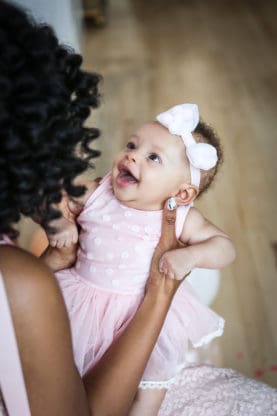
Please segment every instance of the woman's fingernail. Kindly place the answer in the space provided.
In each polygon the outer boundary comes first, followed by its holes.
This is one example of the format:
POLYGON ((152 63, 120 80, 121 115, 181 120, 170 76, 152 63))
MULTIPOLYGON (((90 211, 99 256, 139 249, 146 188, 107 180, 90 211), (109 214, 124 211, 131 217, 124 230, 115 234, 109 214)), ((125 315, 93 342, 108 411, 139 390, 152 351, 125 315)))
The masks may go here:
POLYGON ((176 201, 174 197, 172 197, 168 199, 167 202, 167 209, 170 211, 172 211, 176 209, 177 205, 176 201))

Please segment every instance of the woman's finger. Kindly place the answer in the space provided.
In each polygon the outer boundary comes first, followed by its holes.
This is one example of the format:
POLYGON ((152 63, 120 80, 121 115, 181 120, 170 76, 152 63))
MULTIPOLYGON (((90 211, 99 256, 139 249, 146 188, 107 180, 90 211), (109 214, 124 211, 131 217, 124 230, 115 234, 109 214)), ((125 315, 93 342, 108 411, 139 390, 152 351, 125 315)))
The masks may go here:
POLYGON ((177 205, 174 198, 170 198, 170 199, 166 201, 163 211, 162 226, 161 235, 160 239, 159 244, 164 250, 169 250, 174 248, 178 246, 178 242, 176 236, 175 227, 176 219, 177 205))
POLYGON ((176 212, 176 205, 174 209, 172 209, 172 204, 170 207, 167 200, 166 202, 163 211, 162 221, 161 236, 152 258, 151 268, 150 273, 151 277, 156 276, 160 276, 159 265, 160 260, 163 254, 167 251, 178 247, 178 242, 176 238, 175 232, 176 212))

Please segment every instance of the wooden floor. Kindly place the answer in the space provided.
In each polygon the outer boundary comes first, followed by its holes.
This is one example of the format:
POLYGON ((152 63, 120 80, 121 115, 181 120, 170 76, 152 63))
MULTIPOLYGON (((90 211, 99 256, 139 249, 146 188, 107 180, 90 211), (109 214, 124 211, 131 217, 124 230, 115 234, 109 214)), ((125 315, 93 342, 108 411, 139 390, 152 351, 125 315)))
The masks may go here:
POLYGON ((215 126, 222 139, 225 151, 225 163, 212 190, 198 202, 198 206, 206 216, 232 236, 237 249, 237 258, 234 264, 222 272, 222 284, 213 308, 226 319, 226 329, 224 335, 218 342, 221 365, 237 369, 250 376, 255 376, 277 387, 277 296, 276 255, 277 233, 276 223, 277 111, 277 60, 276 56, 277 34, 277 2, 273 0, 232 0, 170 0, 118 0, 110 1, 108 23, 104 28, 87 27, 84 37, 85 66, 102 74, 105 79, 102 86, 103 106, 91 117, 91 122, 102 129, 102 137, 97 145, 103 152, 103 157, 97 163, 97 174, 101 175, 109 169, 114 152, 118 150, 131 131, 142 123, 174 104, 185 102, 195 102, 199 104, 202 117, 215 126))

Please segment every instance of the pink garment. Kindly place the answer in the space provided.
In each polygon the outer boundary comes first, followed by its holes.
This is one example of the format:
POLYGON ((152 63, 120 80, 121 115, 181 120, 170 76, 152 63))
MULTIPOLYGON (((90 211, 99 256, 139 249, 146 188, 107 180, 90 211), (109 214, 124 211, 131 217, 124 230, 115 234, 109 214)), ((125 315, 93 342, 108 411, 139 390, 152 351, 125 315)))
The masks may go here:
MULTIPOLYGON (((108 173, 94 193, 90 197, 78 220, 82 228, 80 236, 80 249, 75 267, 55 273, 63 293, 71 323, 75 360, 79 370, 82 375, 99 360, 110 345, 120 334, 133 317, 144 295, 144 289, 149 273, 152 256, 160 237, 162 218, 162 211, 143 211, 129 208, 120 204, 114 196, 111 187, 110 174, 108 173)), ((155 388, 168 387, 182 367, 186 366, 186 355, 189 340, 195 347, 210 341, 213 337, 221 335, 225 321, 200 302, 188 282, 184 282, 179 289, 173 301, 162 330, 146 368, 139 387, 146 388, 155 388)), ((178 208, 175 234, 179 237, 190 206, 178 208)))
MULTIPOLYGON (((12 416, 30 416, 31 414, 28 401, 17 345, 13 324, 3 279, 0 271, 0 411, 3 415, 6 414, 6 410, 12 416), (1 395, 4 397, 5 407, 1 399, 1 395)), ((4 237, 0 242, 0 244, 12 244, 12 241, 8 237, 4 237)))

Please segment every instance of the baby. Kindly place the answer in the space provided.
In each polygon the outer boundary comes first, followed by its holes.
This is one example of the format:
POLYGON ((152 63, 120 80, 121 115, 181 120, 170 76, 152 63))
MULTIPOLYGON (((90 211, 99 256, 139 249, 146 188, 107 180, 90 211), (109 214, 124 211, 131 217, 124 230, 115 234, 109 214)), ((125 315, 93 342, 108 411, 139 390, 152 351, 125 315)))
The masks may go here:
MULTIPOLYGON (((182 279, 194 268, 222 268, 234 260, 234 247, 228 236, 204 218, 193 205, 195 198, 208 188, 216 173, 222 154, 218 140, 212 130, 199 120, 198 107, 194 104, 183 104, 174 107, 158 116, 156 121, 146 123, 133 134, 124 148, 115 158, 112 169, 99 184, 95 181, 86 181, 87 192, 84 196, 68 203, 69 215, 64 204, 64 216, 52 222, 57 232, 49 235, 50 245, 62 247, 78 239, 76 224, 70 221, 70 214, 78 215, 77 221, 81 229, 77 261, 74 267, 56 273, 67 307, 71 323, 75 360, 81 375, 96 364, 111 344, 121 333, 133 317, 144 295, 144 289, 149 273, 152 256, 160 237, 163 205, 169 197, 169 208, 175 209, 177 204, 176 235, 181 243, 180 248, 165 253, 160 260, 160 271, 175 279, 182 279)), ((174 380, 177 373, 187 365, 186 356, 189 341, 197 348, 223 333, 224 320, 199 301, 188 282, 184 281, 175 296, 158 340, 146 368, 130 415, 156 415, 166 390, 174 380)))

